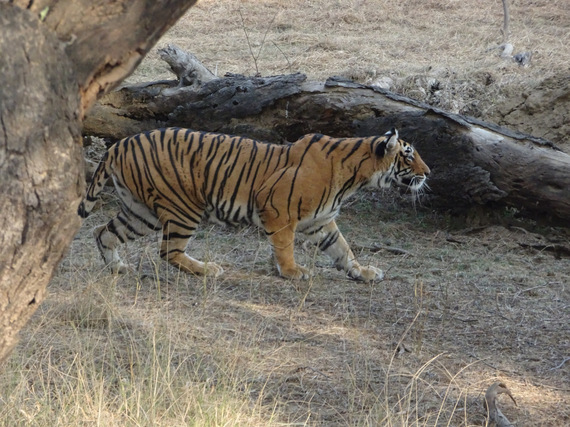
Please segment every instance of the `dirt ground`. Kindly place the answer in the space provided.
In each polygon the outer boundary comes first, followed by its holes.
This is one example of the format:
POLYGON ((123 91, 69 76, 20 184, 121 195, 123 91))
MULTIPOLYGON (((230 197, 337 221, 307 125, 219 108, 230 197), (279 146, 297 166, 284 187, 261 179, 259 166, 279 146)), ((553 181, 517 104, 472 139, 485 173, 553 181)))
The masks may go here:
MULTIPOLYGON (((187 249, 193 256, 221 263, 226 273, 214 280, 184 275, 159 260, 157 235, 129 245, 122 254, 137 271, 117 278, 104 269, 91 234, 93 227, 110 219, 119 206, 109 188, 100 206, 85 222, 48 289, 49 295, 22 335, 21 343, 11 358, 12 376, 3 378, 16 400, 0 399, 0 425, 254 425, 487 426, 483 397, 488 386, 498 381, 507 385, 517 404, 504 395, 498 397, 500 409, 515 426, 562 426, 570 423, 570 231, 515 218, 508 210, 496 223, 475 228, 412 201, 398 191, 370 191, 357 196, 344 207, 337 222, 362 263, 383 268, 387 278, 373 285, 351 281, 311 248, 296 246, 298 261, 314 271, 311 281, 288 281, 277 277, 266 238, 255 228, 233 228, 203 224, 187 249), (143 398, 131 403, 129 386, 151 389, 156 407, 148 409, 143 398), (200 401, 186 411, 173 412, 184 399, 200 401), (66 410, 71 394, 80 397, 72 410, 66 410)), ((495 47, 502 42, 502 2, 420 1, 210 1, 198 2, 158 44, 174 43, 193 53, 214 72, 270 75, 301 71, 317 81, 338 74, 371 84, 385 84, 395 91, 444 108, 499 123, 549 139, 566 150, 570 128, 570 4, 565 0, 512 1, 510 30, 515 52, 533 51, 531 66, 525 68, 498 56, 495 47)), ((153 51, 129 81, 147 81, 172 77, 153 51)))

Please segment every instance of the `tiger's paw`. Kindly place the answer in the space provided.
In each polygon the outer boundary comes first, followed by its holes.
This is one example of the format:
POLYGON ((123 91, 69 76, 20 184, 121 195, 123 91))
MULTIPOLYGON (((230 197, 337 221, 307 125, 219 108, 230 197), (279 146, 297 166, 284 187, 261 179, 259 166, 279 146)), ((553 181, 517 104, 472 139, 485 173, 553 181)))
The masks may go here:
POLYGON ((113 274, 116 275, 121 275, 134 272, 134 270, 130 265, 126 264, 121 261, 116 261, 108 264, 108 266, 113 274))
POLYGON ((204 264, 204 269, 202 274, 206 276, 215 277, 216 277, 220 276, 224 271, 223 269, 219 264, 209 262, 204 264))
POLYGON ((384 274, 382 270, 375 267, 370 266, 366 267, 361 266, 357 267, 353 267, 348 273, 349 277, 355 280, 359 280, 367 282, 379 281, 384 278, 384 274))
POLYGON ((300 279, 307 280, 310 276, 309 270, 307 268, 299 266, 300 265, 296 265, 292 268, 281 269, 278 265, 279 274, 283 277, 289 279, 300 279))

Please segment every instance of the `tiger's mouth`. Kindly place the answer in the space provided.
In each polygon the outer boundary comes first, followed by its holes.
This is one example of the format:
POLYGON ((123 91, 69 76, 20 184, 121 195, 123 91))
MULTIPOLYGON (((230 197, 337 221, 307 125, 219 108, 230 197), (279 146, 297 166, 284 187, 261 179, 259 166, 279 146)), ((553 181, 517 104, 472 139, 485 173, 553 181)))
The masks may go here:
POLYGON ((421 189, 424 185, 427 179, 425 175, 420 176, 407 177, 403 178, 399 184, 409 189, 413 192, 417 192, 421 190, 421 189))

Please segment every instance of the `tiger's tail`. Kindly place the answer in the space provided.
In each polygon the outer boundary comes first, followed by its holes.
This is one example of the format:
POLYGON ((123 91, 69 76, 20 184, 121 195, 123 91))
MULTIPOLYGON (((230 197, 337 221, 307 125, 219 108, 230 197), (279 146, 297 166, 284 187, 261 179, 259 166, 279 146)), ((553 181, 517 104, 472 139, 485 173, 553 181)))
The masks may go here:
POLYGON ((93 178, 87 190, 85 197, 78 207, 78 215, 83 218, 87 218, 91 212, 98 198, 100 193, 109 177, 113 174, 112 163, 112 155, 111 157, 108 150, 101 160, 93 176, 93 178))

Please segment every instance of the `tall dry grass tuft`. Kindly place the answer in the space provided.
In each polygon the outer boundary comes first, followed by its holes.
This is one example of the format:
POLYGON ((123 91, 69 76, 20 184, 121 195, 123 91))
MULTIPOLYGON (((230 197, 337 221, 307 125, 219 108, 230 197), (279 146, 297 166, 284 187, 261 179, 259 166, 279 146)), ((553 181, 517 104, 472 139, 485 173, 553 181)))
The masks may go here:
MULTIPOLYGON (((41 426, 52 425, 72 426, 90 424, 103 426, 244 425, 265 425, 274 409, 261 404, 251 405, 249 385, 242 380, 250 376, 237 366, 237 360, 215 349, 203 349, 190 345, 168 321, 141 318, 117 302, 117 278, 103 276, 99 280, 63 299, 47 301, 42 307, 30 328, 22 339, 23 343, 14 353, 0 375, 0 426, 35 425, 41 426)), ((160 294, 156 292, 154 303, 160 304, 160 294)), ((155 289, 160 289, 160 283, 154 282, 155 289)))

